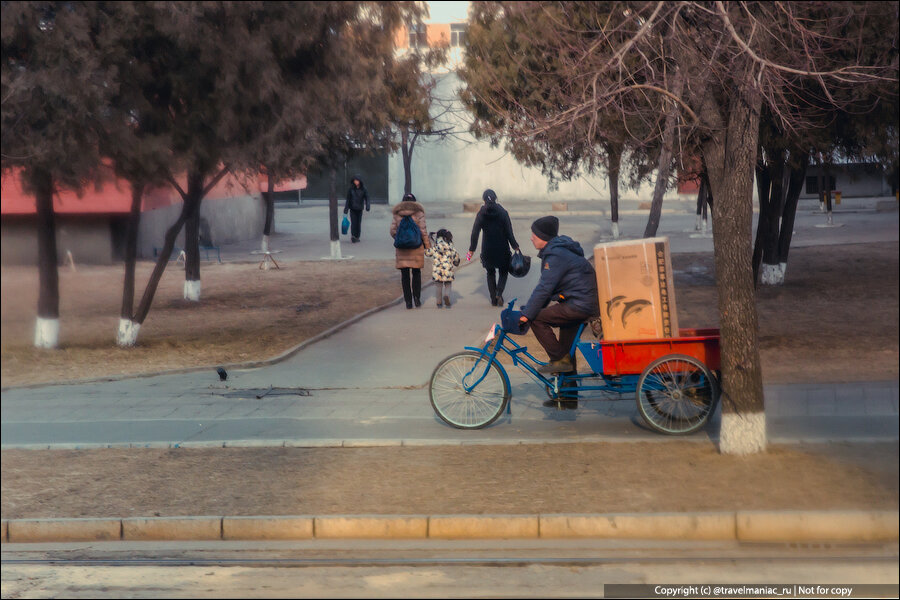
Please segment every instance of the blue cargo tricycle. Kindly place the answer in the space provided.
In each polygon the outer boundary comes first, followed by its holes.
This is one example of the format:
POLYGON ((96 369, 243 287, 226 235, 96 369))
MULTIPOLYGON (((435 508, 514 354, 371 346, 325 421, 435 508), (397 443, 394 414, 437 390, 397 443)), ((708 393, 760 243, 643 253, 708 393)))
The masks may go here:
POLYGON ((590 399, 620 399, 622 394, 635 394, 638 410, 646 424, 657 432, 673 435, 690 434, 704 427, 713 413, 719 397, 720 348, 718 329, 679 329, 679 337, 617 341, 582 339, 586 324, 581 324, 570 352, 574 356, 579 351, 591 369, 588 373, 569 373, 546 376, 538 372, 539 367, 546 364, 529 353, 528 348, 517 343, 511 336, 524 334, 518 321, 520 312, 513 310, 514 299, 501 314, 501 323, 493 325, 482 347, 465 347, 464 351, 448 356, 437 365, 430 379, 429 390, 431 404, 438 417, 452 427, 463 429, 479 429, 494 423, 504 411, 510 412, 511 389, 509 375, 499 359, 502 353, 544 388, 549 398, 560 403, 590 399))

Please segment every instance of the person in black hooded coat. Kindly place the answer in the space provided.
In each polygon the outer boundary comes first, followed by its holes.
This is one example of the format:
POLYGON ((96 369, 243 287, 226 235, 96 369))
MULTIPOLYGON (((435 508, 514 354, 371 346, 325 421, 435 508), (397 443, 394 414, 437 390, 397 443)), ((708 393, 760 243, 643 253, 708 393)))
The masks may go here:
POLYGON ((351 185, 347 193, 345 206, 343 212, 346 215, 349 211, 351 224, 351 242, 354 243, 360 242, 362 212, 364 208, 367 212, 371 209, 368 194, 362 179, 357 175, 355 175, 351 181, 351 185))
POLYGON ((492 189, 486 189, 483 194, 484 204, 479 211, 474 222, 466 261, 470 260, 478 244, 479 235, 482 234, 481 262, 486 271, 488 289, 492 305, 500 307, 503 303, 502 295, 506 285, 511 254, 510 247, 514 250, 518 250, 519 246, 514 236, 510 218, 506 210, 497 203, 497 195, 492 189))

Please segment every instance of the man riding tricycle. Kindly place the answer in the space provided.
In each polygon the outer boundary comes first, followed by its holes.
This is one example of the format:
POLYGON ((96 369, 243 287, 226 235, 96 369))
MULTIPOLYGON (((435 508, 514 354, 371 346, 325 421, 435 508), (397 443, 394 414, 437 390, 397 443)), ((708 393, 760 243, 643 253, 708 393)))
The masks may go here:
POLYGON ((510 379, 500 359, 504 355, 546 390, 548 398, 544 406, 576 410, 579 400, 594 398, 609 399, 611 394, 635 393, 638 409, 646 424, 658 432, 669 434, 689 434, 705 426, 714 411, 719 394, 718 379, 712 374, 719 371, 719 331, 714 329, 680 329, 676 337, 606 341, 595 327, 588 328, 596 339, 584 334, 589 322, 596 323, 600 309, 595 272, 577 241, 558 235, 558 219, 545 216, 532 224, 532 240, 541 259, 541 278, 529 300, 520 311, 514 310, 515 299, 502 311, 500 325, 493 325, 482 347, 470 347, 441 361, 433 372, 429 387, 431 404, 439 418, 451 426, 464 429, 484 428, 497 420, 506 408, 509 413, 510 379), (529 326, 550 360, 542 362, 512 338, 528 332, 529 326), (590 370, 579 373, 575 358, 580 352, 590 370), (559 339, 553 333, 551 327, 559 327, 559 339))

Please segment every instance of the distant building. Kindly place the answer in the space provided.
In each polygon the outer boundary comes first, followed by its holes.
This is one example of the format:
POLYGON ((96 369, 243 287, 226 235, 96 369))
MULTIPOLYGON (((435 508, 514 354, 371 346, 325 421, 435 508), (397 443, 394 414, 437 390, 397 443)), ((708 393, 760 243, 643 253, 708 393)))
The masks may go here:
MULTIPOLYGON (((90 264, 111 264, 124 256, 125 226, 131 203, 131 185, 109 173, 103 183, 85 190, 79 195, 70 190, 61 190, 54 196, 59 260, 64 261, 67 251, 71 251, 76 262, 90 264)), ((256 181, 246 182, 227 176, 205 197, 201 206, 201 232, 205 240, 215 245, 261 237, 265 218, 265 208, 258 189, 263 183, 256 181)), ((9 171, 2 177, 2 199, 0 203, 0 234, 3 264, 37 264, 36 205, 33 196, 24 192, 16 171, 9 171)), ((149 189, 144 193, 138 241, 138 257, 152 259, 156 249, 162 246, 166 230, 176 221, 182 205, 181 196, 170 186, 149 189)), ((303 187, 305 180, 288 183, 287 188, 303 187)), ((183 247, 184 235, 183 231, 175 243, 183 247)))
MULTIPOLYGON (((840 191, 843 197, 869 197, 888 196, 892 195, 892 189, 888 176, 878 163, 847 162, 833 165, 829 167, 830 187, 831 191, 840 191)), ((825 169, 818 165, 811 165, 807 170, 800 198, 817 198, 819 194, 819 173, 823 175, 822 186, 827 186, 829 182, 825 182, 825 169)))

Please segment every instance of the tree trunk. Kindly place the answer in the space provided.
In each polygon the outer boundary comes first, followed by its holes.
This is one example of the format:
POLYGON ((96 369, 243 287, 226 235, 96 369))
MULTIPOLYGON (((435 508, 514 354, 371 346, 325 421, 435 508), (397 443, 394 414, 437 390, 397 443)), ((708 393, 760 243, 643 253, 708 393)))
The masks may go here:
POLYGON ((336 185, 337 177, 337 170, 335 166, 331 166, 329 176, 329 216, 331 249, 331 259, 338 259, 342 258, 341 254, 338 221, 338 210, 337 189, 336 185))
POLYGON ((275 178, 271 172, 267 170, 267 192, 263 193, 263 198, 265 205, 266 215, 261 248, 263 252, 268 252, 269 248, 269 239, 272 231, 274 220, 274 196, 275 178))
POLYGON ((759 282, 765 285, 776 285, 782 282, 783 278, 780 273, 781 268, 777 256, 777 251, 779 232, 779 220, 783 210, 784 197, 784 188, 783 183, 786 154, 783 148, 771 147, 766 149, 766 160, 758 162, 757 181, 759 201, 759 213, 753 259, 754 283, 759 282))
POLYGON ((706 228, 708 217, 708 213, 707 208, 710 203, 709 196, 709 186, 707 178, 701 174, 699 177, 700 181, 697 198, 695 230, 706 234, 706 228))
MULTIPOLYGON (((715 202, 713 207, 714 237, 714 251, 721 333, 722 402, 722 420, 720 434, 720 451, 725 454, 747 454, 762 451, 766 446, 766 431, 762 382, 758 345, 758 322, 751 261, 752 250, 751 241, 753 204, 752 187, 756 158, 761 98, 749 80, 745 89, 733 95, 729 103, 726 130, 716 132, 703 144, 702 152, 715 202)), ((719 114, 712 115, 712 121, 725 121, 719 114)), ((712 103, 707 102, 707 111, 712 103)))
POLYGON ((618 220, 619 220, 618 210, 619 202, 619 182, 623 145, 616 143, 611 143, 607 145, 607 154, 609 165, 608 173, 610 192, 610 210, 613 238, 618 240, 619 236, 618 220))
POLYGON ((131 347, 135 345, 140 325, 133 320, 133 310, 138 230, 140 221, 143 184, 132 182, 132 202, 127 224, 124 262, 125 270, 122 301, 117 339, 117 345, 121 347, 131 347))
POLYGON ((199 302, 201 297, 200 257, 199 250, 200 224, 200 206, 203 195, 203 182, 205 178, 201 172, 191 172, 188 177, 188 186, 187 195, 191 199, 189 203, 192 209, 188 215, 185 224, 185 278, 183 296, 187 301, 199 302))
POLYGON ((54 185, 52 177, 48 171, 38 170, 31 175, 31 182, 35 191, 37 214, 38 263, 39 275, 39 292, 35 330, 35 346, 39 348, 54 348, 58 347, 59 328, 59 302, 58 261, 53 200, 54 185))
POLYGON ((816 176, 818 195, 820 206, 820 211, 825 213, 824 200, 825 202, 824 194, 823 171, 823 162, 820 155, 819 157, 817 167, 818 167, 816 176))
POLYGON ((149 279, 140 303, 133 319, 136 324, 141 325, 149 312, 158 284, 171 256, 176 239, 193 208, 189 197, 185 198, 181 212, 177 220, 167 231, 164 238, 164 242, 153 271, 149 279))
POLYGON ((754 287, 757 285, 759 274, 759 268, 762 258, 763 238, 768 229, 768 221, 770 217, 770 210, 771 174, 765 159, 761 156, 758 161, 755 169, 758 199, 759 205, 759 213, 752 258, 753 277, 754 287))
MULTIPOLYGON (((674 103, 666 118, 659 160, 658 173, 652 199, 650 213, 643 237, 655 237, 659 226, 663 197, 666 190, 672 159, 672 153, 679 113, 679 107, 678 103, 674 103)), ((673 94, 678 97, 682 95, 684 80, 683 73, 679 70, 674 74, 673 89, 673 94)))
POLYGON ((409 132, 407 127, 400 127, 401 139, 401 149, 404 172, 404 195, 411 193, 411 150, 409 142, 409 132))
POLYGON ((783 148, 772 150, 772 159, 769 166, 770 178, 769 209, 762 241, 762 271, 761 284, 766 285, 777 285, 783 282, 783 277, 778 259, 779 219, 783 213, 784 201, 784 179, 787 155, 783 148))
POLYGON ((828 214, 828 223, 832 224, 832 196, 831 192, 833 187, 831 183, 831 175, 830 162, 826 161, 823 165, 824 191, 826 213, 828 214))
POLYGON ((793 231, 794 222, 800 193, 801 193, 809 163, 809 153, 804 153, 799 167, 791 170, 788 187, 783 208, 778 243, 777 254, 780 267, 780 272, 783 283, 786 272, 786 268, 793 231))

